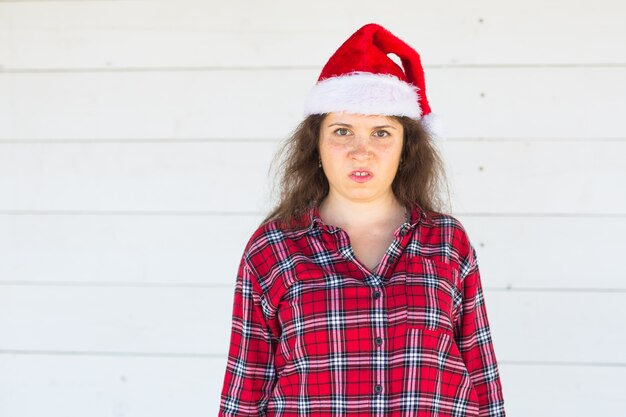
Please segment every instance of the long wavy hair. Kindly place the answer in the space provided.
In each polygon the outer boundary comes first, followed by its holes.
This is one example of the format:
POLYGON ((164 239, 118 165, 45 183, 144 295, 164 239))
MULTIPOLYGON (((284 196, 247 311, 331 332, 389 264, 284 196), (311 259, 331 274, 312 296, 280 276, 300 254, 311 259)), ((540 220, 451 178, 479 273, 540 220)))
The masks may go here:
MULTIPOLYGON (((323 171, 318 165, 319 158, 319 142, 321 125, 327 114, 314 114, 305 118, 279 148, 270 165, 270 171, 278 161, 279 165, 276 175, 280 177, 278 181, 274 180, 274 187, 272 193, 276 195, 276 187, 279 187, 278 202, 260 224, 276 219, 281 228, 295 225, 293 221, 313 205, 319 205, 329 192, 329 183, 323 171)), ((448 187, 443 161, 430 135, 420 120, 415 120, 405 116, 391 116, 403 125, 404 131, 404 140, 400 166, 392 183, 392 189, 398 201, 406 207, 418 204, 429 216, 429 212, 443 212, 447 206, 441 196, 443 186, 449 196, 448 187)))

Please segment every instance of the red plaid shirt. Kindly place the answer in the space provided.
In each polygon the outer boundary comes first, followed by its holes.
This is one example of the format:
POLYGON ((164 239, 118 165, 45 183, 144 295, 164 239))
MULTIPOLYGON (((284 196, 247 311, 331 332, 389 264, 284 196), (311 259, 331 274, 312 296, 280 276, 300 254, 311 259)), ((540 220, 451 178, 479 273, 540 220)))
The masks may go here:
POLYGON ((330 416, 350 414, 356 416, 460 416, 505 417, 503 396, 475 251, 461 223, 450 215, 425 212, 415 205, 405 222, 394 233, 395 238, 373 274, 355 257, 346 232, 340 228, 324 224, 316 206, 299 219, 299 228, 279 229, 274 221, 260 226, 249 240, 240 263, 235 287, 231 338, 218 416, 330 416))

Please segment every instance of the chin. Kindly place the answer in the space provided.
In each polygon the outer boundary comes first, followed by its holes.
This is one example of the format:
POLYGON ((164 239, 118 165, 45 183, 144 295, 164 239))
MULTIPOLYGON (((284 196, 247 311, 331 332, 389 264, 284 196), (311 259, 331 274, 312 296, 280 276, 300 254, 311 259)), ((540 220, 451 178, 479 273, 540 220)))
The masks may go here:
POLYGON ((377 194, 368 190, 368 192, 354 192, 349 194, 349 195, 352 200, 359 201, 369 201, 377 194))

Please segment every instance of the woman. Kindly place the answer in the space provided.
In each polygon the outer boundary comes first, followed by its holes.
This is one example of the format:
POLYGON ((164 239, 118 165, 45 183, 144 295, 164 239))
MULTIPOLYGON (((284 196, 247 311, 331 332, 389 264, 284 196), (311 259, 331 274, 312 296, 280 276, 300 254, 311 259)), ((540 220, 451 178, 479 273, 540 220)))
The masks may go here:
POLYGON ((219 412, 219 416, 327 416, 348 414, 398 416, 505 416, 503 396, 475 252, 461 223, 450 215, 439 212, 436 197, 443 175, 442 164, 432 143, 433 130, 420 59, 416 51, 378 24, 367 24, 352 35, 330 58, 305 103, 305 118, 287 143, 280 202, 250 237, 240 263, 235 290, 231 338, 219 412), (404 71, 388 57, 389 52, 400 56, 404 71))

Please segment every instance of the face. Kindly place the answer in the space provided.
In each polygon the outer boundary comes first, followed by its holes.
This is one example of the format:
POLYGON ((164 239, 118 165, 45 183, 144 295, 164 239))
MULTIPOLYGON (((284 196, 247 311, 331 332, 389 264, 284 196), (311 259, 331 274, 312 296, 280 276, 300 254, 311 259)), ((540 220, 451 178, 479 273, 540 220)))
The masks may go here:
POLYGON ((323 121, 320 129, 319 148, 323 169, 330 186, 329 193, 336 193, 346 199, 365 202, 388 197, 392 192, 391 185, 396 175, 403 146, 403 125, 392 117, 377 115, 363 115, 344 113, 329 113, 323 121))

